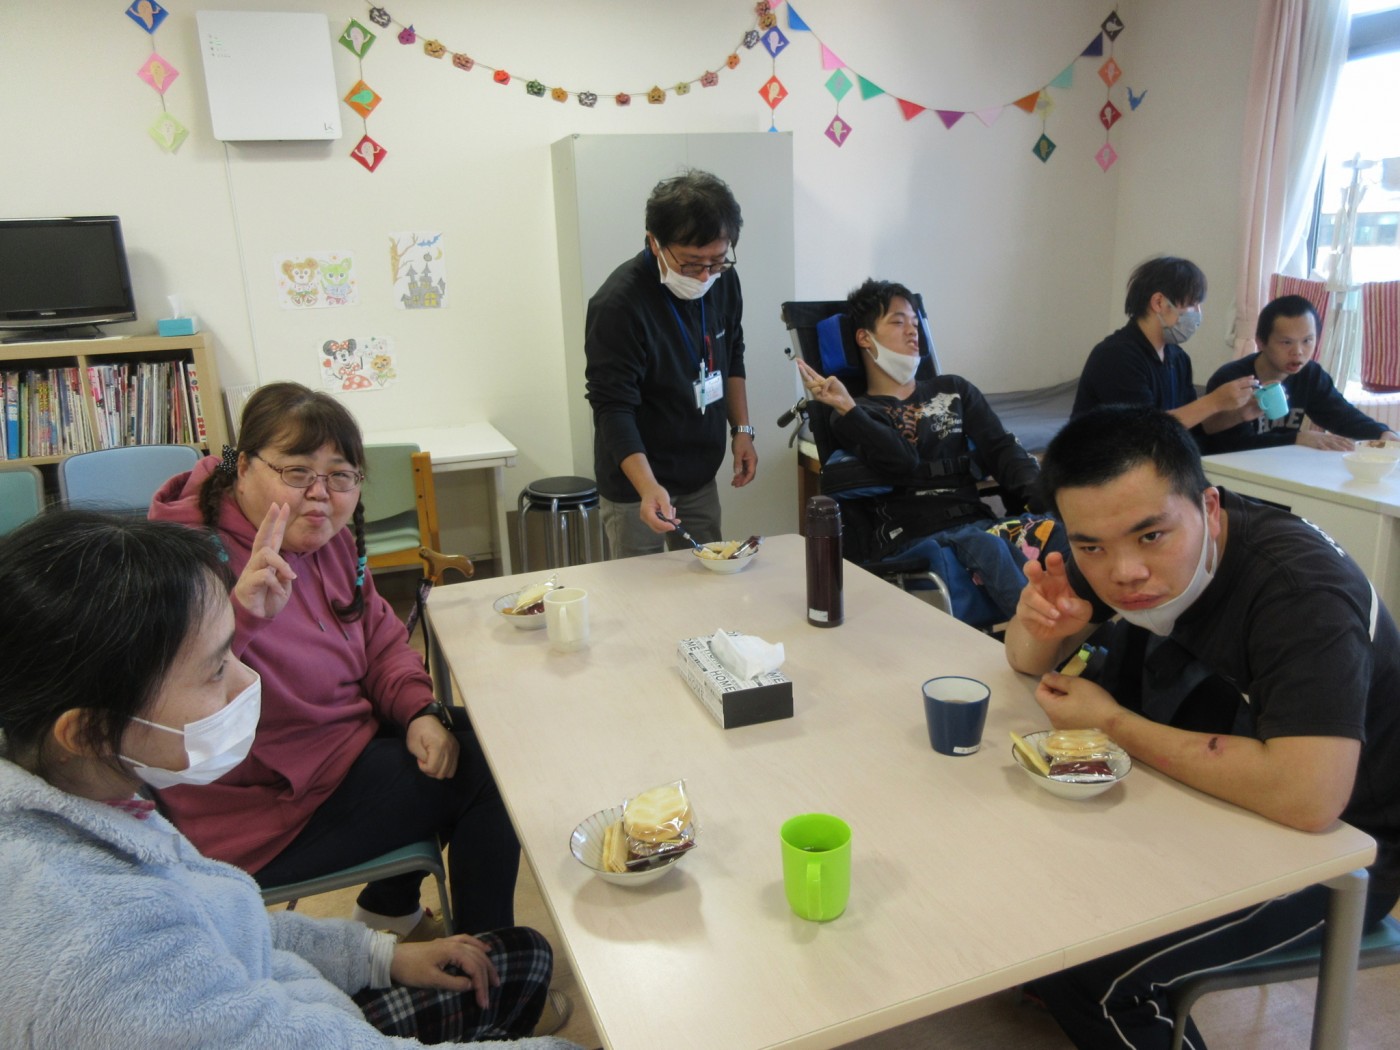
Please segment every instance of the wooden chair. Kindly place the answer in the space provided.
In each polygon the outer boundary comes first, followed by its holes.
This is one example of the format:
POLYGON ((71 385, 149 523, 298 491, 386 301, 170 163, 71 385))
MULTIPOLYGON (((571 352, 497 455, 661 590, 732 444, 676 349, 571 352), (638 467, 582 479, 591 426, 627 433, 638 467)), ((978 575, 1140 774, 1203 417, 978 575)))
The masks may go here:
POLYGON ((361 496, 365 512, 366 548, 370 570, 390 569, 418 565, 420 547, 436 551, 440 545, 435 494, 430 453, 422 451, 414 444, 366 445, 364 467, 367 477, 361 496))

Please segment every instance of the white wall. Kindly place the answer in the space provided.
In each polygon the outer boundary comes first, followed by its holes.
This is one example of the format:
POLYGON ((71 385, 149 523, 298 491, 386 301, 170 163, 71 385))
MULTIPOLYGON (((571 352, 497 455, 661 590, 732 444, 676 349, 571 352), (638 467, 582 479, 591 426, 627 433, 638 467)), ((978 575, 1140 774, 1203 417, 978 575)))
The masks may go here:
MULTIPOLYGON (((225 383, 288 378, 317 383, 315 346, 335 334, 388 334, 398 350, 402 381, 385 393, 346 397, 367 429, 485 417, 522 450, 507 487, 570 468, 549 144, 571 133, 637 134, 767 130, 769 113, 756 94, 773 67, 760 47, 712 88, 620 111, 602 99, 593 111, 493 84, 484 70, 459 71, 383 34, 364 60, 363 75, 385 98, 368 125, 389 156, 372 176, 348 158, 360 121, 344 109, 346 137, 335 143, 222 145, 211 138, 193 18, 196 8, 266 10, 268 0, 194 0, 178 5, 153 42, 181 72, 166 100, 192 134, 177 155, 162 154, 144 134, 160 103, 136 74, 150 41, 108 0, 19 5, 5 0, 0 69, 7 91, 5 160, 0 163, 0 211, 7 215, 114 213, 122 215, 142 314, 129 332, 151 332, 168 292, 180 292, 217 343, 225 383), (302 249, 353 250, 361 267, 359 307, 295 313, 277 307, 270 278, 273 255, 302 249), (388 302, 386 234, 419 226, 446 231, 453 306, 436 314, 397 312, 388 302)), ((1134 262, 1153 251, 1180 251, 1203 264, 1213 284, 1206 326, 1191 348, 1205 372, 1204 348, 1223 344, 1220 322, 1233 283, 1239 132, 1256 5, 1251 0, 1118 3, 1127 27, 1115 50, 1128 84, 1150 96, 1113 131, 1121 162, 1105 175, 1092 158, 1104 135, 1095 115, 1105 95, 1091 59, 1077 61, 1075 88, 1058 94, 1048 131, 1060 148, 1044 166, 1031 153, 1039 122, 1013 109, 989 130, 969 116, 948 132, 930 112, 907 124, 892 101, 847 95, 840 112, 855 130, 839 151, 821 135, 835 110, 814 41, 797 32, 776 68, 792 94, 777 110, 778 127, 794 132, 796 292, 802 298, 839 297, 870 273, 902 280, 925 294, 944 366, 991 390, 1021 389, 1076 376, 1089 347, 1119 321, 1123 280, 1134 262)), ((976 108, 1008 100, 1051 80, 1094 35, 1109 0, 806 0, 797 9, 841 58, 892 93, 945 108, 976 108)), ((397 0, 388 10, 451 47, 511 71, 603 95, 691 77, 728 55, 752 18, 748 0, 575 0, 466 5, 448 0, 397 0)), ((479 490, 459 476, 440 492, 446 518, 467 521, 466 549, 479 550, 486 517, 479 490)), ((788 340, 777 317, 745 318, 750 353, 777 352, 788 340)), ((334 31, 368 9, 347 0, 298 0, 291 8, 327 13, 334 31)), ((340 93, 360 75, 353 55, 333 46, 340 93)), ((791 469, 790 451, 763 447, 763 471, 791 469)))

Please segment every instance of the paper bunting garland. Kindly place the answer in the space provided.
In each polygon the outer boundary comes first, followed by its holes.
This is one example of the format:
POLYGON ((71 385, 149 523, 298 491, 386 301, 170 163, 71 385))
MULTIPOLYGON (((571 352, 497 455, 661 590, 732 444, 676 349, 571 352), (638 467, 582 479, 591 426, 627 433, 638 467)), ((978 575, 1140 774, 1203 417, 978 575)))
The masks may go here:
MULTIPOLYGON (((1073 88, 1077 59, 1104 57, 1106 39, 1108 55, 1096 72, 1110 93, 1124 73, 1112 56, 1113 43, 1126 27, 1116 11, 1112 11, 1086 46, 1055 77, 1036 90, 999 105, 969 109, 940 108, 891 94, 907 123, 931 109, 945 130, 950 130, 971 112, 985 128, 993 126, 1007 109, 1014 108, 1041 120, 1041 132, 1031 150, 1044 164, 1058 148, 1048 134, 1048 123, 1057 103, 1052 91, 1067 91, 1073 88)), ((836 103, 836 113, 824 134, 837 147, 845 144, 852 128, 841 112, 841 102, 855 85, 863 102, 887 94, 886 90, 864 74, 849 67, 803 17, 787 4, 787 29, 809 33, 817 45, 826 89, 836 103)), ((763 0, 758 5, 764 45, 773 58, 793 42, 777 26, 777 19, 764 19, 765 9, 781 7, 784 0, 763 0)), ((1097 114, 1107 133, 1124 115, 1124 110, 1109 97, 1097 114)), ((1118 158, 1108 141, 1095 155, 1095 160, 1105 172, 1118 158)), ((772 108, 789 93, 783 86, 780 97, 774 100, 766 92, 778 83, 775 74, 760 92, 772 108)), ((1147 91, 1137 94, 1127 89, 1128 112, 1135 110, 1147 91)))
MULTIPOLYGON (((383 98, 364 78, 363 60, 377 38, 375 33, 357 20, 351 19, 339 37, 339 43, 355 56, 358 66, 358 79, 343 98, 346 105, 360 117, 365 132, 349 153, 350 157, 372 174, 387 156, 387 150, 369 135, 367 121, 383 98)), ((382 29, 388 26, 388 14, 383 8, 371 7, 368 18, 373 24, 382 29)))
MULTIPOLYGON (((518 82, 530 98, 548 98, 561 103, 573 98, 583 108, 594 109, 601 97, 610 98, 616 107, 628 107, 637 96, 654 105, 664 104, 669 95, 685 96, 697 85, 707 88, 717 86, 721 69, 735 70, 740 63, 740 50, 755 48, 762 38, 772 57, 791 43, 776 27, 776 18, 771 9, 782 1, 761 0, 754 8, 756 27, 746 31, 738 44, 721 64, 694 77, 678 80, 667 88, 657 84, 645 90, 601 92, 594 90, 576 90, 553 84, 536 76, 519 76, 458 51, 440 39, 423 37, 414 24, 398 22, 384 6, 369 6, 368 20, 383 31, 398 27, 396 38, 402 45, 416 45, 421 40, 424 54, 432 59, 449 60, 454 69, 468 73, 478 68, 489 73, 494 84, 508 86, 518 82), (771 41, 760 35, 771 30, 777 34, 771 41)), ((361 60, 375 40, 375 34, 360 22, 351 19, 339 41, 361 60)), ((364 164, 357 147, 353 155, 364 164)), ((793 29, 806 27, 790 25, 793 29)), ((781 101, 780 96, 771 105, 781 101)))
POLYGON ((154 48, 155 35, 168 16, 168 9, 153 0, 135 0, 126 7, 124 14, 148 35, 148 45, 153 48, 136 71, 137 75, 156 92, 160 100, 161 111, 146 130, 150 138, 166 153, 175 153, 188 136, 188 129, 167 110, 166 97, 168 91, 180 75, 180 71, 154 48))

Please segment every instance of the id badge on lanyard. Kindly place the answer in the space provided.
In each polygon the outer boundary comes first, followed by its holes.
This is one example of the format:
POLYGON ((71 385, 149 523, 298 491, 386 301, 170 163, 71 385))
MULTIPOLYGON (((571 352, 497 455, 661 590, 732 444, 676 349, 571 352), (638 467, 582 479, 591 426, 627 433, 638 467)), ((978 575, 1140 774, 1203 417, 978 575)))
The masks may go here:
POLYGON ((703 413, 708 406, 720 400, 723 395, 723 386, 721 373, 717 370, 712 370, 706 373, 702 362, 701 369, 701 377, 693 381, 693 386, 697 410, 703 413))

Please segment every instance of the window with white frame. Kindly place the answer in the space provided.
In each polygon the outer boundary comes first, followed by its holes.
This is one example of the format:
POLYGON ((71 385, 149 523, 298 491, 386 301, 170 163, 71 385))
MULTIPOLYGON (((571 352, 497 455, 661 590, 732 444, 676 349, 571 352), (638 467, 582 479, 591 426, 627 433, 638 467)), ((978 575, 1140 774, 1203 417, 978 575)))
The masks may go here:
POLYGON ((1396 109, 1400 94, 1400 0, 1350 0, 1351 30, 1348 62, 1341 73, 1327 127, 1325 165, 1318 196, 1317 218, 1311 243, 1314 270, 1328 276, 1337 264, 1338 253, 1350 235, 1350 283, 1400 280, 1400 119, 1396 109))

